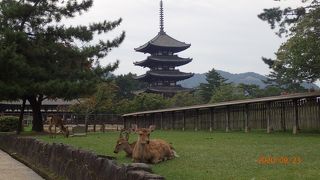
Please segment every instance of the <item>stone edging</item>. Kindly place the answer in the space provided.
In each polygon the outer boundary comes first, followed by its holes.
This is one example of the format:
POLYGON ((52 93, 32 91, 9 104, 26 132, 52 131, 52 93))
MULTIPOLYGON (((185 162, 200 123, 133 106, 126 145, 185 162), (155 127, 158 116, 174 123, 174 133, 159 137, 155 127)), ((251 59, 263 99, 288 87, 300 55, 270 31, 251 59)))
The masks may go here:
POLYGON ((101 180, 105 179, 116 180, 137 180, 166 179, 163 177, 152 173, 152 171, 149 165, 141 163, 136 163, 119 165, 113 160, 108 159, 88 151, 73 148, 73 147, 62 144, 55 144, 57 143, 50 144, 28 137, 22 137, 11 135, 0 135, 0 148, 24 163, 42 176, 47 179, 59 179, 82 180, 101 180))

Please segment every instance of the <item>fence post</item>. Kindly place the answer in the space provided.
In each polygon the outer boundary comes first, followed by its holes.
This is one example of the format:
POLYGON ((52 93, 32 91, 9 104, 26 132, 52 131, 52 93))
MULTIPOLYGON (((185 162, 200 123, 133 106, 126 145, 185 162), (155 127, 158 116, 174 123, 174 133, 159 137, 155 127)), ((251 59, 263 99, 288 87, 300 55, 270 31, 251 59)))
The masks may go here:
POLYGON ((184 109, 183 112, 183 126, 182 130, 185 131, 186 122, 185 119, 185 113, 186 113, 184 109))
POLYGON ((214 108, 210 108, 210 125, 209 123, 210 127, 208 128, 210 128, 210 132, 212 132, 213 127, 214 115, 214 108))
POLYGON ((152 116, 152 123, 150 124, 155 125, 156 123, 156 113, 153 113, 152 116))
POLYGON ((122 116, 123 118, 123 125, 124 129, 127 129, 127 121, 126 116, 122 116))
POLYGON ((297 99, 295 99, 292 101, 293 105, 293 118, 294 122, 293 129, 293 134, 297 134, 298 126, 298 108, 297 103, 298 103, 297 99))
POLYGON ((225 131, 228 132, 229 132, 229 119, 230 117, 229 106, 226 106, 226 126, 225 131))
POLYGON ((271 121, 270 123, 271 119, 271 102, 267 102, 267 133, 270 133, 271 128, 270 130, 270 125, 271 121))
POLYGON ((89 119, 89 115, 87 112, 85 115, 85 131, 87 134, 88 130, 88 125, 89 121, 88 123, 89 119))
POLYGON ((248 106, 250 105, 246 104, 245 105, 245 133, 246 133, 250 132, 247 130, 249 130, 248 126, 249 122, 249 110, 248 106))
POLYGON ((172 111, 172 119, 171 123, 172 121, 171 128, 173 130, 174 130, 175 118, 175 113, 176 112, 172 111))
POLYGON ((320 128, 320 97, 316 97, 317 108, 318 114, 318 118, 317 116, 318 122, 318 128, 320 128))
POLYGON ((198 127, 199 115, 199 109, 196 109, 196 118, 194 124, 194 130, 197 131, 198 131, 198 127))
POLYGON ((161 130, 163 130, 163 112, 161 112, 160 115, 160 122, 161 130))
POLYGON ((280 112, 281 123, 281 127, 283 131, 286 131, 286 125, 285 110, 285 106, 286 106, 285 102, 280 102, 280 106, 281 106, 280 110, 281 114, 280 112))
POLYGON ((93 131, 96 132, 96 122, 97 118, 96 117, 96 112, 94 115, 94 122, 93 131))
POLYGON ((138 115, 138 113, 135 117, 135 123, 139 129, 138 122, 138 117, 139 119, 138 115))
POLYGON ((147 114, 144 114, 143 117, 143 122, 144 120, 143 124, 144 122, 144 127, 147 128, 146 120, 147 122, 146 118, 147 120, 147 114))

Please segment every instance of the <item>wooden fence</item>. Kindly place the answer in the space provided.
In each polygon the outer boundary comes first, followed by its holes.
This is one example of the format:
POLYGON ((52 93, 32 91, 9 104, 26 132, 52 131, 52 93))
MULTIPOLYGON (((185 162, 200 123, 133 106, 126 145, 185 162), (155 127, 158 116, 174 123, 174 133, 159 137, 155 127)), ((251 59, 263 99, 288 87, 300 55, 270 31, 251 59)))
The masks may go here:
POLYGON ((223 103, 199 105, 179 108, 174 108, 132 113, 123 115, 124 125, 126 128, 131 126, 132 124, 136 124, 140 127, 147 127, 150 125, 155 125, 159 129, 192 130, 196 131, 201 130, 205 130, 210 131, 223 129, 227 132, 233 130, 242 130, 247 132, 251 129, 266 129, 266 132, 269 133, 274 130, 291 130, 295 134, 301 129, 315 129, 320 130, 320 92, 315 92, 311 93, 305 93, 271 97, 246 100, 225 102, 223 103))
MULTIPOLYGON (((114 129, 118 130, 122 128, 123 128, 123 119, 120 115, 116 114, 101 114, 103 113, 95 114, 91 114, 86 116, 85 114, 80 114, 69 112, 60 112, 54 111, 56 112, 42 112, 42 119, 46 129, 48 126, 46 119, 47 121, 47 116, 55 114, 55 115, 59 115, 63 120, 65 124, 71 127, 79 125, 85 125, 87 129, 89 128, 90 130, 95 132, 95 131, 100 129, 101 125, 104 125, 106 129, 114 129)), ((32 116, 32 112, 25 112, 23 116, 23 125, 26 126, 32 124, 33 117, 32 116)), ((20 112, 16 111, 14 112, 9 112, 0 114, 2 115, 11 116, 15 116, 19 117, 20 113, 20 112)))

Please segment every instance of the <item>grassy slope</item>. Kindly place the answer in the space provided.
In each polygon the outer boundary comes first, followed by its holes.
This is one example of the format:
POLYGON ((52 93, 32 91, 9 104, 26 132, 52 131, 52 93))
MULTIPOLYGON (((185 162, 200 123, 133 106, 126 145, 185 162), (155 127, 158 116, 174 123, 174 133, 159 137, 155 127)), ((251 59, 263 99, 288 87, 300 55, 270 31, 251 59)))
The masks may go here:
MULTIPOLYGON (((168 179, 318 179, 320 176, 320 134, 300 134, 295 136, 289 133, 280 133, 266 134, 263 132, 254 132, 246 134, 241 132, 234 132, 230 133, 218 132, 213 133, 205 132, 190 132, 168 131, 157 131, 152 134, 152 138, 162 138, 173 144, 180 156, 179 158, 161 163, 152 167, 154 172, 163 175, 168 179), (271 165, 261 165, 256 162, 260 156, 285 157, 291 158, 294 157, 301 157, 303 162, 299 164, 290 163, 287 165, 278 163, 271 165)), ((48 136, 41 136, 38 138, 51 142, 60 142, 83 148, 92 150, 99 154, 111 155, 117 157, 119 163, 130 162, 130 159, 124 157, 124 153, 114 155, 113 150, 118 134, 117 132, 109 132, 104 134, 99 133, 95 134, 91 134, 86 137, 75 137, 66 139, 59 135, 56 139, 49 139, 48 136)), ((136 135, 131 135, 131 140, 136 139, 136 135)))

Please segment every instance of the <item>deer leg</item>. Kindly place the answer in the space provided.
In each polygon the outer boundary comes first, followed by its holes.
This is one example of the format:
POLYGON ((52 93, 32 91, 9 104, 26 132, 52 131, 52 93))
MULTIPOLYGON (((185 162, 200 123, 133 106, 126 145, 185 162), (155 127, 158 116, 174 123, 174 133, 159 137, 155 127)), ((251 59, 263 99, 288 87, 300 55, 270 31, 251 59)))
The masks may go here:
POLYGON ((52 138, 52 125, 50 124, 48 128, 49 132, 49 137, 52 138))
POLYGON ((161 158, 159 155, 156 155, 152 157, 151 162, 152 164, 156 164, 161 162, 162 161, 164 160, 162 159, 161 158))
POLYGON ((135 163, 140 163, 139 159, 133 159, 131 160, 135 163))
POLYGON ((156 164, 161 162, 162 160, 158 158, 153 158, 151 162, 152 164, 156 164))
POLYGON ((54 137, 55 139, 56 137, 56 127, 55 125, 54 137))

